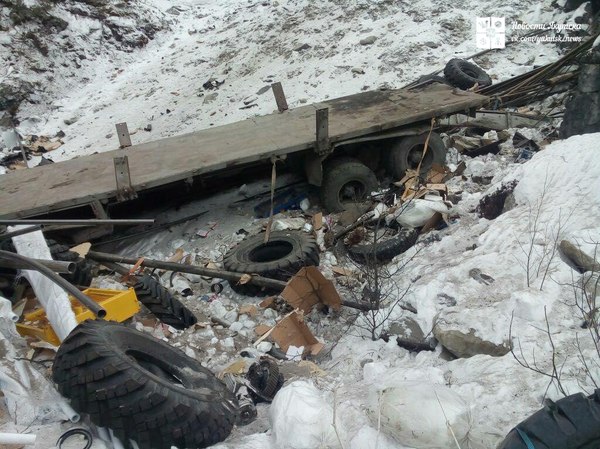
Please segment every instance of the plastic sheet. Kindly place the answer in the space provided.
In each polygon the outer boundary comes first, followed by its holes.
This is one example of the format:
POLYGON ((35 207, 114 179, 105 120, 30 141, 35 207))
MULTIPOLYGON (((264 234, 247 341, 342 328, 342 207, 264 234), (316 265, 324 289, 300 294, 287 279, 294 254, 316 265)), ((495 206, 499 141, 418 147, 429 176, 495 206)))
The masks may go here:
POLYGON ((19 318, 16 314, 12 312, 12 303, 8 300, 7 299, 0 296, 0 316, 1 318, 5 318, 13 322, 17 322, 19 318))

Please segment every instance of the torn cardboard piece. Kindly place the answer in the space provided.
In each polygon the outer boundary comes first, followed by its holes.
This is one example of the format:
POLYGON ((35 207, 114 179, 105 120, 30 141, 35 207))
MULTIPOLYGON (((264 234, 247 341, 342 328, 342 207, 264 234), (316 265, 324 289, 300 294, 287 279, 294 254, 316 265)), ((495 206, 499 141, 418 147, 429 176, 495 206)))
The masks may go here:
POLYGON ((301 269, 288 283, 281 295, 286 302, 296 309, 300 309, 305 313, 309 313, 315 305, 325 305, 335 310, 341 309, 341 299, 332 282, 324 277, 317 267, 309 266, 301 269))
POLYGON ((318 354, 325 346, 316 339, 304 321, 302 314, 295 310, 277 323, 277 325, 270 331, 270 336, 286 354, 291 345, 299 348, 304 346, 304 354, 309 353, 313 355, 318 354))

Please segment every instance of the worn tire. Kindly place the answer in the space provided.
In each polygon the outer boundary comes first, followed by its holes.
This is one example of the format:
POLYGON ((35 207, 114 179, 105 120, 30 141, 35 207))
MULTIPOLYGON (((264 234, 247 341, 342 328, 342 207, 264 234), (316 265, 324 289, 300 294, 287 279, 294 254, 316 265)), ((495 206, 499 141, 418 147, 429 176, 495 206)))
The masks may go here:
POLYGON ((160 284, 156 279, 149 275, 145 274, 137 279, 134 289, 138 300, 155 316, 163 323, 180 330, 190 327, 198 321, 195 315, 170 293, 170 291, 160 284))
POLYGON ((463 59, 455 58, 449 61, 444 69, 444 75, 446 79, 451 85, 465 90, 471 88, 477 83, 479 87, 491 86, 492 81, 488 74, 482 69, 476 65, 463 59))
MULTIPOLYGON (((245 239, 226 253, 223 260, 223 265, 226 270, 239 273, 256 274, 264 277, 282 280, 287 280, 297 273, 299 269, 305 266, 319 266, 319 250, 316 240, 312 235, 299 231, 276 231, 271 233, 269 242, 264 244, 264 234, 259 234, 245 239)), ((262 292, 261 288, 253 285, 232 283, 232 288, 240 293, 248 295, 257 295, 262 292)))
POLYGON ((357 201, 364 200, 370 193, 378 188, 378 181, 374 172, 358 160, 350 157, 342 157, 333 160, 325 164, 324 173, 321 189, 321 201, 324 208, 330 212, 343 212, 346 208, 345 204, 357 201))
POLYGON ((353 260, 360 263, 378 262, 386 262, 391 260, 396 256, 406 251, 414 245, 418 239, 419 233, 414 229, 401 228, 395 237, 371 244, 346 246, 347 253, 353 260))
MULTIPOLYGON (((408 169, 416 170, 421 159, 424 146, 429 133, 424 133, 419 135, 403 137, 398 140, 389 150, 389 166, 392 176, 397 180, 402 179, 408 169)), ((433 164, 444 165, 446 158, 446 150, 445 145, 440 135, 436 133, 431 133, 426 154, 421 165, 420 176, 424 178, 431 169, 433 164)))
MULTIPOLYGON (((70 250, 68 246, 59 243, 51 239, 46 240, 52 258, 53 260, 71 262, 75 262, 75 272, 68 274, 59 275, 69 282, 77 286, 84 287, 89 287, 93 278, 93 274, 92 273, 94 265, 86 259, 82 258, 76 253, 70 250)), ((11 252, 17 252, 11 240, 4 240, 2 244, 3 248, 4 249, 11 252)))
POLYGON ((600 390, 596 390, 594 394, 588 397, 580 393, 568 396, 546 406, 519 424, 507 436, 497 449, 527 449, 527 445, 517 429, 521 431, 533 444, 536 449, 596 449, 600 447, 600 390))
POLYGON ((235 396, 208 370, 197 361, 188 357, 181 351, 156 338, 114 322, 88 320, 77 326, 59 347, 53 366, 53 379, 62 395, 70 399, 74 409, 79 412, 89 414, 92 421, 97 425, 111 428, 126 445, 130 438, 137 442, 140 447, 154 449, 169 449, 173 445, 182 448, 203 448, 224 440, 230 433, 235 421, 237 406, 235 396))

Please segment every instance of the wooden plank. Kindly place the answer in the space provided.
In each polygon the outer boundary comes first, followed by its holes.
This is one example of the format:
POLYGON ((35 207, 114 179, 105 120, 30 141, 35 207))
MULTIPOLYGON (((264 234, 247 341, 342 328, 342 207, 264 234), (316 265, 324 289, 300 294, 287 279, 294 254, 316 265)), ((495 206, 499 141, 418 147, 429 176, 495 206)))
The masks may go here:
POLYGON ((116 198, 116 189, 113 158, 128 155, 130 169, 131 185, 137 192, 203 174, 310 148, 315 145, 315 116, 317 109, 329 108, 329 139, 333 143, 411 124, 437 116, 461 111, 487 103, 487 97, 442 86, 438 88, 429 87, 419 91, 380 91, 366 92, 341 98, 199 131, 111 151, 107 151, 54 164, 11 172, 0 176, 0 218, 22 218, 87 204, 93 201, 116 198))

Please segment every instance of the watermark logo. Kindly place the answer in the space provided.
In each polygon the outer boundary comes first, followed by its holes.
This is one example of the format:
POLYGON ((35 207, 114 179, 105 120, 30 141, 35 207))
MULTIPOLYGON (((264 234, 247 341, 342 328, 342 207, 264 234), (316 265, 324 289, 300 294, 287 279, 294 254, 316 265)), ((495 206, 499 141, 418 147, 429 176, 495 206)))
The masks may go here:
POLYGON ((477 47, 484 49, 498 49, 505 48, 506 42, 506 23, 504 17, 478 17, 476 24, 476 33, 477 47))

